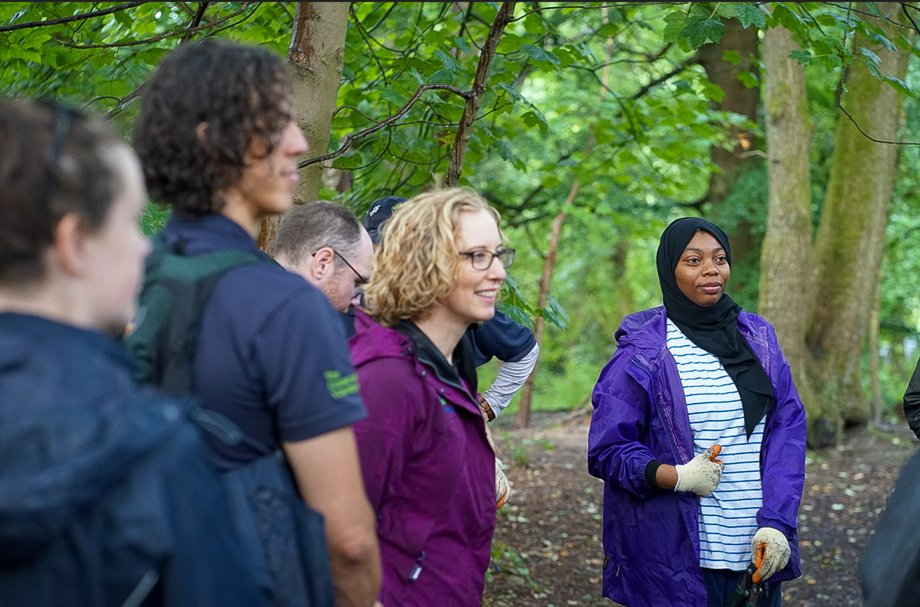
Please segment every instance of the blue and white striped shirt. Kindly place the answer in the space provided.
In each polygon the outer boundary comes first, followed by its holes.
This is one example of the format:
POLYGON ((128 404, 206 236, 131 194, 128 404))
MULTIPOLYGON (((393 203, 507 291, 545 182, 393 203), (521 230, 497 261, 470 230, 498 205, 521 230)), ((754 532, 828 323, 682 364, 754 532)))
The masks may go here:
POLYGON ((720 483, 712 495, 700 499, 699 529, 702 567, 713 569, 745 570, 751 559, 751 540, 757 529, 756 513, 762 505, 762 489, 760 469, 760 453, 764 427, 763 418, 758 424, 748 441, 746 436, 742 404, 736 387, 716 356, 696 346, 668 319, 667 346, 676 363, 687 404, 695 454, 699 454, 715 444, 721 445, 720 460, 725 464, 720 483))

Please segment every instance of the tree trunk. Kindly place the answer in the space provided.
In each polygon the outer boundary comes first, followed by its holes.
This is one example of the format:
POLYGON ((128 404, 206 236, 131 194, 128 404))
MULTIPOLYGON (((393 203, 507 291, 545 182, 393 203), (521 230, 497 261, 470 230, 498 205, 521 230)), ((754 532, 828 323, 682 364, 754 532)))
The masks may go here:
MULTIPOLYGON (((724 20, 725 30, 719 43, 702 45, 699 50, 699 63, 704 68, 711 83, 720 87, 724 94, 722 101, 710 103, 712 109, 740 114, 757 124, 760 95, 759 87, 747 88, 738 80, 738 74, 747 71, 757 74, 758 46, 758 29, 751 27, 746 30, 736 18, 724 20), (736 66, 723 58, 727 51, 737 52, 741 60, 736 66)), ((721 205, 731 193, 744 166, 759 161, 756 157, 745 152, 754 150, 757 142, 753 133, 732 126, 728 136, 734 143, 731 149, 720 146, 711 146, 711 161, 722 170, 711 174, 706 201, 711 205, 713 222, 729 227, 728 232, 732 246, 733 260, 744 268, 744 272, 733 275, 732 280, 735 287, 743 287, 742 283, 747 275, 756 276, 757 259, 751 259, 761 245, 752 233, 752 223, 739 218, 721 205)))
MULTIPOLYGON (((809 373, 813 386, 819 387, 809 415, 810 423, 821 423, 835 430, 835 443, 845 423, 864 423, 868 418, 868 404, 860 383, 860 371, 873 297, 878 287, 888 209, 896 171, 897 146, 873 142, 867 135, 882 141, 896 141, 902 97, 889 85, 871 74, 863 60, 851 64, 845 78, 846 90, 841 103, 852 118, 840 116, 827 192, 814 247, 815 287, 820 296, 813 301, 805 341, 813 359, 809 373)), ((905 78, 908 53, 891 51, 869 39, 859 30, 854 39, 855 48, 868 48, 880 58, 879 70, 883 77, 905 78)), ((901 3, 877 3, 877 9, 897 23, 903 20, 901 3)), ((893 40, 899 35, 896 24, 866 16, 893 40)))
POLYGON ((870 317, 869 338, 869 366, 871 397, 871 420, 873 424, 880 425, 883 420, 883 399, 879 374, 880 360, 880 314, 881 292, 880 286, 875 293, 870 317))
MULTIPOLYGON (((294 68, 293 88, 296 118, 313 154, 324 154, 328 146, 333 116, 344 63, 346 33, 350 3, 314 2, 296 3, 292 35, 287 57, 294 68)), ((318 163, 299 170, 300 179, 295 192, 295 204, 301 204, 318 199, 322 179, 323 165, 318 163)), ((282 218, 281 214, 263 218, 258 241, 259 248, 272 255, 278 227, 282 218)))
POLYGON ((812 234, 809 147, 813 128, 807 110, 804 68, 788 55, 799 48, 788 29, 778 26, 765 31, 763 44, 765 129, 767 143, 768 183, 768 219, 761 255, 761 270, 759 290, 759 311, 775 328, 780 345, 790 365, 795 382, 807 404, 807 377, 804 372, 806 357, 804 337, 811 296, 812 277, 809 272, 812 234))

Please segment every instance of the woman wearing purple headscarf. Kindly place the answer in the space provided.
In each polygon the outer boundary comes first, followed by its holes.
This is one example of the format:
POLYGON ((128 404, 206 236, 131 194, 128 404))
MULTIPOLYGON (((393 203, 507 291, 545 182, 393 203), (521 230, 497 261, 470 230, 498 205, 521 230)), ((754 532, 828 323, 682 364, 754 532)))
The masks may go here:
POLYGON ((604 516, 604 596, 629 607, 649 607, 675 603, 692 607, 722 607, 751 567, 762 607, 781 605, 781 582, 801 576, 796 528, 797 512, 804 482, 806 415, 772 326, 756 314, 745 312, 725 292, 731 272, 731 253, 727 235, 711 222, 689 217, 676 220, 662 234, 656 259, 664 306, 627 315, 616 334, 618 349, 601 373, 593 393, 594 410, 589 436, 589 473, 605 481, 604 516))

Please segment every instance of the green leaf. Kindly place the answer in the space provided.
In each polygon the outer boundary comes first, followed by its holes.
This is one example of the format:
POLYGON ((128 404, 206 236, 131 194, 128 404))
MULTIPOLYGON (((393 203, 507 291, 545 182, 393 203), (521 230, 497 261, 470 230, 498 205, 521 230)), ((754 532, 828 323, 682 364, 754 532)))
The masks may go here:
POLYGON ((527 112, 520 117, 526 125, 531 128, 538 126, 542 134, 546 134, 549 132, 549 128, 545 118, 538 110, 534 109, 534 110, 527 112))
POLYGON ((543 36, 547 31, 546 25, 538 13, 530 13, 524 20, 524 28, 527 33, 536 36, 543 36))
POLYGON ((859 50, 862 55, 868 59, 868 63, 878 65, 881 61, 877 54, 871 50, 864 47, 859 47, 859 50))
POLYGON ((553 65, 559 65, 560 61, 554 54, 538 46, 531 44, 523 44, 519 49, 536 62, 547 62, 553 65))
POLYGON ((433 54, 439 59, 446 70, 448 70, 452 73, 458 73, 463 70, 453 57, 440 50, 436 50, 433 54))
POLYGON ((885 47, 888 51, 896 52, 897 48, 895 44, 891 42, 888 38, 883 35, 879 33, 873 33, 869 38, 873 41, 885 47))
POLYGON ((789 58, 796 59, 799 64, 804 66, 811 65, 813 58, 810 51, 806 50, 794 50, 790 53, 789 58))
POLYGON ((695 18, 690 18, 688 24, 681 33, 681 39, 687 39, 691 48, 697 48, 708 42, 718 43, 721 39, 724 32, 724 24, 720 21, 713 19, 704 19, 694 22, 695 18))
POLYGON ((884 79, 878 67, 878 65, 871 61, 866 61, 866 65, 869 71, 874 77, 880 79, 884 79))
POLYGON ((717 103, 719 103, 724 99, 725 93, 723 89, 717 85, 711 83, 704 86, 704 91, 707 97, 717 103))
POLYGON ((526 311, 517 305, 516 305, 519 300, 515 298, 513 301, 502 301, 498 302, 496 307, 502 312, 508 316, 517 323, 533 330, 535 329, 533 321, 526 311))
POLYGON ((910 89, 908 85, 903 81, 897 78, 893 77, 887 77, 882 78, 887 82, 893 87, 900 93, 910 97, 915 97, 914 93, 910 89))
POLYGON ((734 3, 737 18, 746 30, 750 25, 754 25, 760 29, 766 29, 766 20, 763 14, 755 3, 741 2, 734 3))
POLYGON ((547 307, 537 311, 547 320, 561 330, 565 331, 570 320, 568 315, 552 294, 547 296, 547 307))
POLYGON ((664 42, 676 42, 680 37, 681 33, 685 26, 687 21, 683 12, 679 10, 672 10, 664 19, 666 25, 662 35, 664 42))
POLYGON ((392 87, 384 87, 380 89, 380 96, 381 100, 389 102, 399 107, 402 107, 408 101, 392 87))
POLYGON ((740 55, 737 51, 733 50, 728 50, 723 53, 722 60, 730 63, 733 65, 738 65, 742 60, 740 55))
POLYGON ((738 79, 745 88, 749 89, 753 88, 757 88, 760 84, 759 80, 755 74, 749 71, 743 71, 738 74, 738 79))

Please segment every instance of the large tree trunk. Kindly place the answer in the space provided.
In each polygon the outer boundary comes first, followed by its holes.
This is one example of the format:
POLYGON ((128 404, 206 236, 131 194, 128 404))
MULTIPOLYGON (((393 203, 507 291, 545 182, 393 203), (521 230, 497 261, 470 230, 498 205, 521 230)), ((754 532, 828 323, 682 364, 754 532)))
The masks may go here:
MULTIPOLYGON (((828 187, 814 248, 815 287, 820 296, 814 299, 805 340, 813 359, 808 372, 817 391, 809 415, 810 423, 823 424, 833 428, 837 437, 846 422, 864 423, 868 418, 868 403, 860 383, 861 364, 873 298, 878 285, 889 202, 892 195, 897 156, 896 146, 873 142, 867 136, 884 141, 896 141, 902 97, 890 85, 871 74, 863 60, 851 64, 845 78, 846 90, 841 103, 853 119, 840 116, 828 187)), ((855 48, 867 47, 881 59, 878 68, 883 77, 905 78, 908 53, 891 51, 869 39, 859 30, 854 40, 855 48)), ((896 22, 903 21, 901 3, 877 3, 880 12, 896 22)), ((884 30, 892 41, 899 35, 895 24, 872 17, 864 17, 884 30)))
MULTIPOLYGON (((723 100, 710 104, 716 110, 737 113, 757 124, 760 95, 760 88, 746 88, 738 79, 739 73, 746 71, 758 74, 757 61, 759 57, 758 29, 751 27, 746 30, 736 18, 724 20, 725 30, 719 43, 702 45, 699 50, 699 63, 705 70, 710 82, 720 87, 724 94, 723 100), (734 51, 742 58, 736 66, 723 58, 727 51, 734 51)), ((732 276, 735 287, 741 287, 747 275, 756 276, 756 255, 760 244, 752 233, 752 223, 743 219, 739 219, 721 205, 731 193, 733 188, 745 166, 759 160, 747 152, 755 150, 756 140, 753 133, 733 127, 727 136, 734 142, 730 150, 720 146, 711 146, 711 161, 722 170, 711 174, 706 201, 711 205, 713 221, 717 224, 731 226, 728 231, 732 246, 733 261, 749 270, 732 276)))
MULTIPOLYGON (((328 146, 333 116, 344 63, 345 41, 350 2, 304 2, 296 4, 291 42, 287 56, 294 69, 295 75, 293 85, 296 119, 304 134, 313 155, 324 155, 328 146)), ((295 194, 295 205, 317 200, 322 182, 323 165, 318 163, 299 170, 300 178, 295 194)), ((259 247, 269 254, 273 253, 277 229, 281 221, 281 214, 263 218, 258 241, 259 247)))
POLYGON ((810 267, 812 232, 809 162, 809 147, 813 128, 807 110, 804 68, 788 55, 799 48, 788 29, 778 26, 765 31, 763 44, 765 128, 767 145, 768 179, 768 220, 761 252, 761 270, 759 292, 759 311, 775 328, 779 342, 792 370, 795 382, 807 403, 807 377, 804 372, 806 357, 804 337, 811 296, 812 277, 808 271, 810 267))

